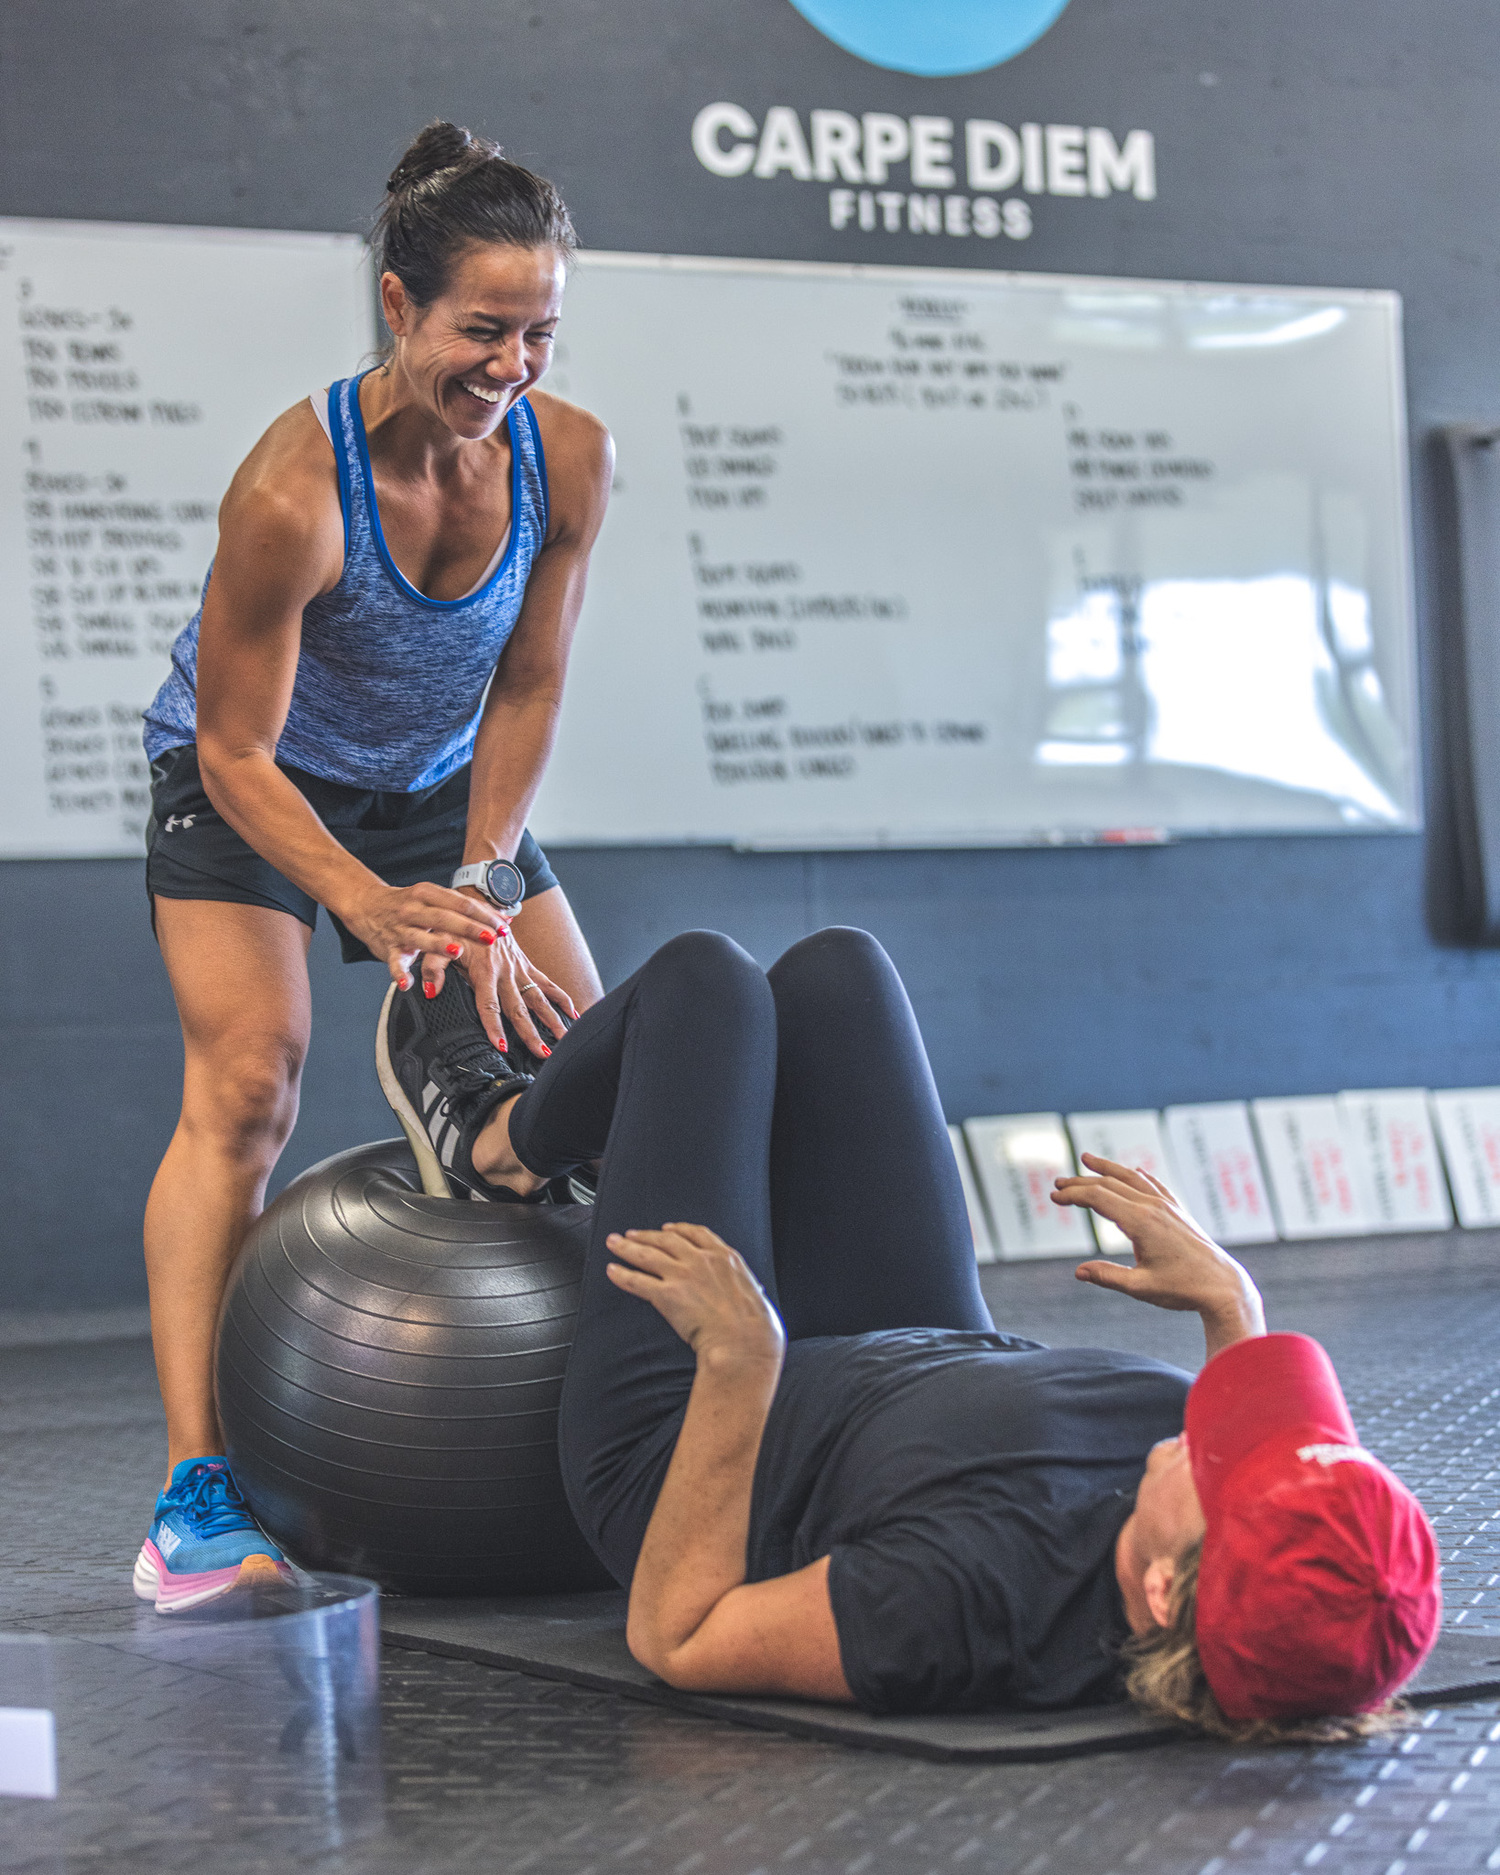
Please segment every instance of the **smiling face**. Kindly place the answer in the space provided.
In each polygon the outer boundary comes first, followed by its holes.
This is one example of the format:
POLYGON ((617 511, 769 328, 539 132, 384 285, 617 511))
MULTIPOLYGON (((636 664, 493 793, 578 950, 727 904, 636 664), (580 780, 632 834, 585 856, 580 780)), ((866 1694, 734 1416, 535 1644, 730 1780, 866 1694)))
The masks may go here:
POLYGON ((1131 1627, 1138 1633, 1167 1623, 1171 1584, 1177 1560, 1191 1544, 1201 1540, 1207 1528, 1193 1478, 1186 1435, 1181 1435, 1155 1444, 1148 1456, 1145 1472, 1137 1489, 1135 1508, 1121 1530, 1116 1549, 1116 1570, 1131 1627))
POLYGON ((463 441, 477 441, 494 433, 514 403, 541 378, 551 361, 553 336, 560 311, 566 275, 563 258, 553 247, 523 248, 476 242, 454 261, 444 292, 424 308, 411 301, 397 275, 387 272, 381 279, 382 308, 396 343, 390 367, 408 397, 463 441))

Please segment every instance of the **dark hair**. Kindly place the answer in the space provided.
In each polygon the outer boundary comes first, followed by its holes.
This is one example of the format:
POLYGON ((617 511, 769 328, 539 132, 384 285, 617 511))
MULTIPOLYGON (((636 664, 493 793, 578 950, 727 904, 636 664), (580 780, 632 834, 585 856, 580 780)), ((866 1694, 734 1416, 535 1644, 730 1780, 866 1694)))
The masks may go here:
POLYGON ((424 308, 444 291, 455 259, 464 248, 479 241, 529 249, 551 246, 569 260, 578 243, 567 209, 553 183, 504 157, 501 147, 447 121, 435 121, 417 135, 388 179, 386 199, 372 231, 381 271, 396 273, 411 300, 424 308))

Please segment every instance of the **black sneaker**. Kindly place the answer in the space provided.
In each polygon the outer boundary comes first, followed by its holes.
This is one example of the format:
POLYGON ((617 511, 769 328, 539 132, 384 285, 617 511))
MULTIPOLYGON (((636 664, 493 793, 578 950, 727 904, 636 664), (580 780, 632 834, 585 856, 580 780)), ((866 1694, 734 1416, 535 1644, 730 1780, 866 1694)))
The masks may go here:
POLYGON ((532 1074, 518 1070, 491 1044, 479 1021, 473 989, 460 971, 449 968, 440 994, 428 1000, 419 980, 405 992, 393 983, 382 1007, 376 1038, 376 1064, 382 1088, 411 1146, 426 1194, 436 1197, 509 1198, 515 1195, 488 1183, 473 1167, 472 1146, 497 1106, 532 1083, 532 1074))

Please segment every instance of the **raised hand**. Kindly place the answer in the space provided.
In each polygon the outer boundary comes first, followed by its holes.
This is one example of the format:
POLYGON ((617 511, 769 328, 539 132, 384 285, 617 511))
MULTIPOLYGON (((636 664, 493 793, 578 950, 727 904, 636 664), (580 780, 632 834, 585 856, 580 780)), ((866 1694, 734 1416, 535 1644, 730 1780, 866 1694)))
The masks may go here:
POLYGON ((1266 1331, 1259 1294, 1245 1269, 1211 1240, 1182 1209, 1166 1186, 1150 1174, 1089 1154, 1082 1155, 1088 1174, 1058 1178, 1052 1202, 1088 1208, 1117 1225, 1130 1238, 1135 1259, 1133 1267, 1098 1258, 1084 1262, 1074 1271, 1079 1280, 1119 1291, 1163 1309, 1197 1312, 1203 1319, 1211 1353, 1235 1340, 1266 1331))
POLYGON ((739 1254, 707 1227, 689 1224, 666 1224, 659 1230, 634 1230, 610 1235, 606 1242, 614 1260, 606 1271, 617 1287, 652 1304, 694 1352, 701 1366, 734 1364, 744 1360, 781 1362, 785 1340, 781 1322, 758 1282, 739 1254))

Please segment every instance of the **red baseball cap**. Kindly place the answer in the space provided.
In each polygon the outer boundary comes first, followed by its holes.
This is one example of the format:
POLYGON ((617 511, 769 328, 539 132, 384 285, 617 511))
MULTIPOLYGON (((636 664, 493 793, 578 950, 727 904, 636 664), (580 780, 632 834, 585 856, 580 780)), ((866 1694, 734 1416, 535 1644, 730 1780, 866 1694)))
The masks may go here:
POLYGON ((1185 1421, 1192 1471, 1206 1523, 1199 1573, 1196 1628, 1199 1654, 1210 1687, 1227 1718, 1238 1721, 1352 1714, 1379 1706, 1411 1677, 1434 1644, 1441 1617, 1438 1552, 1431 1526, 1413 1494, 1360 1444, 1332 1364, 1320 1344, 1301 1334, 1271 1334, 1235 1343, 1209 1360, 1189 1392, 1185 1421))

